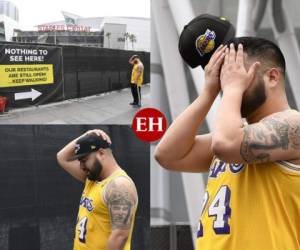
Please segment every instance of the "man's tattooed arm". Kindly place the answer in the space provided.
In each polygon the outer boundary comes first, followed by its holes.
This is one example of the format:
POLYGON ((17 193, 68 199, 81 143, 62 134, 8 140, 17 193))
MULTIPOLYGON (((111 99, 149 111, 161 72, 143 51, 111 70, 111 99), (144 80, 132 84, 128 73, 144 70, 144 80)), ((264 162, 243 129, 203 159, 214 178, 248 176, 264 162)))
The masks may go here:
POLYGON ((123 250, 129 237, 131 225, 132 225, 137 205, 137 193, 134 184, 128 179, 123 177, 119 177, 109 183, 105 191, 104 198, 108 208, 110 217, 111 225, 111 233, 109 237, 107 246, 107 250, 123 250))
MULTIPOLYGON (((136 199, 135 195, 129 185, 131 184, 126 180, 122 182, 117 180, 113 180, 108 186, 106 190, 105 197, 108 207, 111 221, 112 229, 121 229, 125 230, 129 229, 132 223, 133 217, 136 207, 136 199)), ((124 179, 126 178, 121 178, 124 179)))
POLYGON ((267 118, 258 123, 246 126, 244 129, 244 134, 243 139, 241 143, 240 150, 240 154, 245 161, 249 163, 257 162, 258 163, 271 161, 276 160, 286 160, 293 159, 293 156, 297 155, 295 151, 299 152, 300 146, 300 120, 298 116, 296 117, 279 118, 281 117, 273 117, 267 118))

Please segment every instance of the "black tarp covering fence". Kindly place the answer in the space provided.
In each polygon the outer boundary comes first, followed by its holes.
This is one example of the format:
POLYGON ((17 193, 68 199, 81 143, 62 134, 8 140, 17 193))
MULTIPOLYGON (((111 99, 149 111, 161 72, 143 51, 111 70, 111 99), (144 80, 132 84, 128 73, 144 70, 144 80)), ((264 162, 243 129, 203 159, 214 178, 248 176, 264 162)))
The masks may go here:
POLYGON ((107 132, 113 141, 112 150, 118 162, 134 180, 139 194, 139 202, 132 245, 134 250, 149 249, 148 245, 150 232, 150 166, 149 159, 150 149, 148 144, 137 139, 129 126, 112 125, 108 126, 72 125, 15 125, 11 126, 3 125, 0 131, 0 170, 1 174, 0 183, 0 250, 33 250, 37 249, 46 250, 50 249, 63 250, 72 249, 74 232, 80 197, 84 185, 75 180, 56 163, 56 153, 68 142, 90 129, 99 128, 107 132))
POLYGON ((121 89, 129 87, 132 66, 128 62, 129 58, 134 54, 139 55, 145 67, 144 78, 144 83, 150 83, 150 53, 148 52, 119 50, 111 49, 61 45, 57 46, 48 44, 27 44, 0 42, 0 96, 4 96, 8 98, 8 107, 23 107, 61 101, 74 98, 78 98, 121 89), (7 79, 1 76, 1 68, 4 70, 2 76, 10 76, 15 82, 15 84, 7 84, 7 79), (15 93, 23 93, 23 99, 17 99, 15 93), (44 80, 40 81, 40 71, 43 75, 44 80), (51 73, 53 71, 53 81, 51 82, 51 73), (41 94, 33 100, 35 93, 37 96, 40 92, 41 94), (20 65, 24 66, 19 70, 20 65), (44 66, 44 70, 39 69, 44 66), (15 72, 10 71, 14 68, 15 72), (17 75, 12 74, 17 73, 17 75))

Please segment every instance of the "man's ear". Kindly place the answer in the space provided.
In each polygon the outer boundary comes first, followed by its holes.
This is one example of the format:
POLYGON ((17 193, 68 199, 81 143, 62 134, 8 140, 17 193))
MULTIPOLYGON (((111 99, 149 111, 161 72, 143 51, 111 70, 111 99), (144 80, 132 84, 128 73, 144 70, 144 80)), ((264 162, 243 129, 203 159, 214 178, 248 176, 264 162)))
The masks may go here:
POLYGON ((101 147, 98 151, 100 157, 106 157, 107 153, 106 155, 106 150, 102 148, 101 147))
POLYGON ((267 74, 268 83, 271 88, 274 87, 276 87, 280 82, 281 77, 281 73, 279 69, 277 68, 272 68, 268 70, 266 74, 267 74))
POLYGON ((103 153, 102 149, 100 149, 97 151, 96 158, 97 160, 101 162, 105 161, 106 157, 107 156, 103 153))

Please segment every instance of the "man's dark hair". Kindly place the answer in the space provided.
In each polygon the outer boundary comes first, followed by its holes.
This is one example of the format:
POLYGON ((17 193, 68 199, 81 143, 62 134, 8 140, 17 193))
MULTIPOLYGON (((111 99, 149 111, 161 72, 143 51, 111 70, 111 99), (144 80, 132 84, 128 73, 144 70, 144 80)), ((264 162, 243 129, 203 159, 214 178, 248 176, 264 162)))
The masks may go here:
POLYGON ((246 52, 249 57, 255 57, 259 59, 263 59, 265 61, 269 61, 271 65, 273 65, 277 67, 279 67, 283 70, 283 74, 285 74, 285 59, 283 54, 278 46, 272 42, 268 40, 262 38, 254 37, 237 37, 239 38, 234 38, 230 40, 227 44, 234 43, 236 50, 240 42, 243 46, 244 51, 246 52))

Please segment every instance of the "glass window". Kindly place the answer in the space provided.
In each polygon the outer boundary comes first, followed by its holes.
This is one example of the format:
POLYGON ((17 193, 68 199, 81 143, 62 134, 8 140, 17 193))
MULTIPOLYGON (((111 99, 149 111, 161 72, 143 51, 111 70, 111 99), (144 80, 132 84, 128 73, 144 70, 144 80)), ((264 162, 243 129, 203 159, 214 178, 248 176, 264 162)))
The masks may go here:
POLYGON ((4 2, 0 2, 0 14, 4 14, 4 2))

